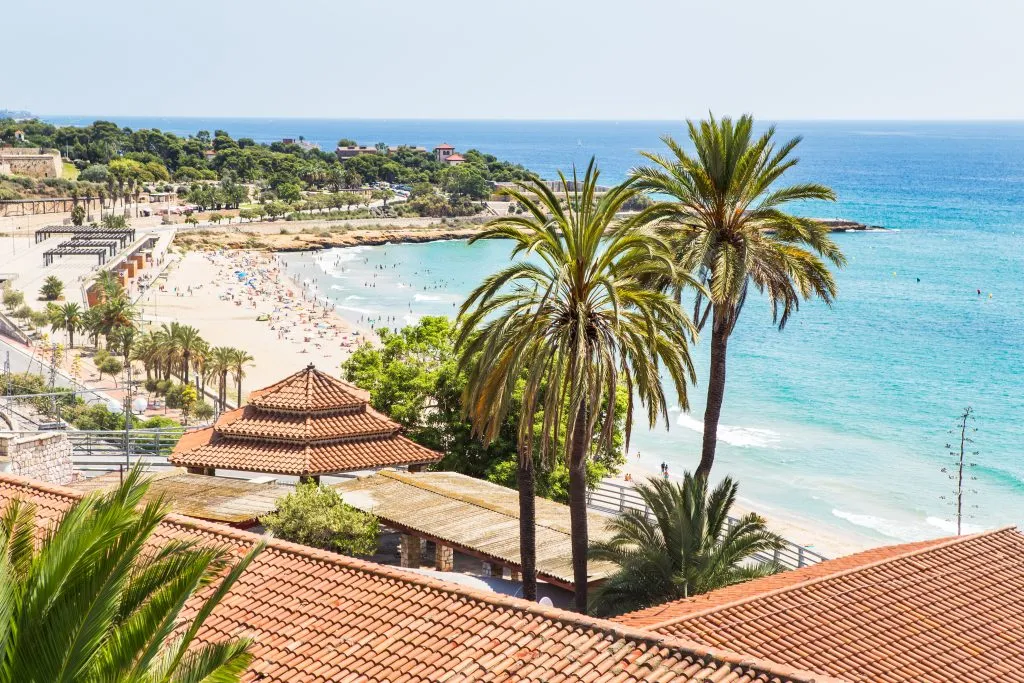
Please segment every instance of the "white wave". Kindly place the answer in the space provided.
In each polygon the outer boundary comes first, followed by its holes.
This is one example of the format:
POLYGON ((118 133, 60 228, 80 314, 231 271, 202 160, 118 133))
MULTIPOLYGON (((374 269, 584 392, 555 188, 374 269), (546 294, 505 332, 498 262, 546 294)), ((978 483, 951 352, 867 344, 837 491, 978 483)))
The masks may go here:
POLYGON ((421 294, 418 293, 414 295, 414 300, 419 302, 426 301, 442 301, 442 296, 421 294))
MULTIPOLYGON (((930 525, 939 529, 948 534, 952 535, 957 533, 956 525, 955 521, 948 520, 935 517, 927 517, 926 522, 930 525)), ((984 527, 963 523, 961 529, 961 533, 968 534, 977 533, 983 531, 984 527)))
MULTIPOLYGON (((736 447, 777 448, 781 438, 780 434, 770 429, 719 424, 717 432, 718 440, 736 447)), ((681 413, 676 420, 676 424, 682 427, 699 433, 703 433, 704 426, 702 421, 698 420, 686 413, 681 413)))
POLYGON ((922 537, 921 530, 914 526, 871 515, 853 513, 833 508, 832 514, 855 525, 873 530, 886 536, 899 540, 911 540, 922 537))
POLYGON ((346 302, 347 301, 352 300, 362 300, 365 298, 358 295, 350 295, 345 297, 346 302))

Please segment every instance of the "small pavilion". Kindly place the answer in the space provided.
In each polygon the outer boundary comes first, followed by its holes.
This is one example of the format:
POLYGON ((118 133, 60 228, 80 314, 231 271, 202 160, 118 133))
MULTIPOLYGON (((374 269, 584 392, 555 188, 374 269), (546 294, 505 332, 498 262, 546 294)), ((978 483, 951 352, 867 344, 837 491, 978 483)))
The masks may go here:
POLYGON ((194 474, 214 475, 218 469, 296 476, 305 481, 319 481, 320 476, 389 467, 406 467, 414 471, 441 459, 442 454, 419 445, 400 434, 402 426, 370 407, 368 393, 350 384, 319 371, 311 364, 304 369, 268 387, 251 392, 248 405, 222 414, 213 426, 183 435, 168 460, 194 474))

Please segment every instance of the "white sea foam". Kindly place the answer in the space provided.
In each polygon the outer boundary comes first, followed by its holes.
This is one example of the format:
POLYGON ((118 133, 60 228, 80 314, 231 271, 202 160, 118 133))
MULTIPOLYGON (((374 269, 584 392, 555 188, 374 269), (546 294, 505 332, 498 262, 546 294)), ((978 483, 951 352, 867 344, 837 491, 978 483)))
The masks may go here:
POLYGON ((421 294, 418 293, 414 295, 414 301, 438 301, 442 300, 442 296, 421 294))
POLYGON ((365 298, 364 297, 357 295, 352 294, 354 295, 349 295, 345 297, 346 302, 347 301, 354 300, 362 300, 365 298))
MULTIPOLYGON (((718 440, 733 446, 748 448, 777 448, 781 438, 780 434, 770 429, 727 425, 719 423, 717 433, 718 440)), ((703 422, 686 413, 681 413, 676 420, 677 425, 695 432, 702 433, 704 428, 703 422)))
POLYGON ((911 525, 871 515, 853 513, 838 509, 833 509, 832 514, 855 525, 873 530, 886 536, 899 540, 912 540, 923 537, 921 529, 911 525))
MULTIPOLYGON (((935 517, 927 517, 926 522, 932 526, 938 528, 947 533, 952 535, 957 533, 956 525, 955 521, 948 520, 935 517)), ((968 534, 977 533, 983 531, 984 527, 963 523, 961 529, 961 533, 968 534)))

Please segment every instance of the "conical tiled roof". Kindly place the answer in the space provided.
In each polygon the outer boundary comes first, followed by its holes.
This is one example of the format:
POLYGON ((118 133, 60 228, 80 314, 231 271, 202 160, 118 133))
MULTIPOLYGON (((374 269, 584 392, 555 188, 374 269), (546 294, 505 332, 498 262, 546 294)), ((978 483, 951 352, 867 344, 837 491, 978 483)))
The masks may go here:
POLYGON ((310 366, 264 389, 251 392, 249 405, 222 414, 213 427, 188 434, 178 443, 170 458, 171 463, 184 467, 224 469, 307 476, 394 466, 431 463, 440 460, 441 454, 421 446, 400 435, 401 426, 368 406, 368 393, 319 371, 310 366))
POLYGON ((316 412, 357 408, 368 404, 369 395, 356 387, 317 370, 313 364, 309 364, 306 368, 268 387, 251 392, 249 399, 250 405, 267 410, 290 412, 316 412))

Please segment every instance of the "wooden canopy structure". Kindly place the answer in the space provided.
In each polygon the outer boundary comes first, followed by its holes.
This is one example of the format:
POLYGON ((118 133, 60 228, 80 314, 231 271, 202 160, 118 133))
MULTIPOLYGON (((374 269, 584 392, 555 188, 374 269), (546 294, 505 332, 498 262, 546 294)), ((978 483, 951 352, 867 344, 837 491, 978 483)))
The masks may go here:
MULTIPOLYGON (((260 517, 275 511, 277 507, 277 500, 291 492, 292 488, 279 485, 274 481, 265 481, 211 477, 188 473, 180 468, 154 474, 149 478, 150 486, 143 500, 149 502, 162 498, 174 512, 198 519, 226 524, 238 528, 246 528, 256 525, 260 517)), ((72 484, 70 487, 83 493, 114 490, 121 482, 122 473, 112 472, 72 484)))
POLYGON ((401 435, 401 425, 371 408, 368 394, 354 386, 319 371, 311 363, 307 368, 263 389, 251 392, 248 405, 222 414, 212 427, 186 434, 178 443, 170 457, 171 462, 198 474, 214 474, 217 469, 282 474, 311 479, 327 474, 401 466, 416 467, 440 461, 442 454, 423 447, 401 435))
MULTIPOLYGON (((403 545, 413 538, 430 540, 437 544, 439 569, 451 571, 451 551, 478 558, 494 566, 511 568, 514 577, 521 572, 519 548, 519 511, 517 491, 495 484, 453 472, 433 472, 403 473, 385 470, 372 475, 334 485, 346 503, 378 517, 386 525, 400 530, 410 538, 403 538, 403 545)), ((543 498, 536 498, 536 562, 539 579, 573 591, 573 577, 569 507, 543 498)), ((610 518, 596 513, 588 513, 588 533, 592 540, 606 539, 611 536, 606 526, 610 518)), ((592 561, 588 564, 590 585, 601 581, 618 569, 615 563, 592 561)), ((403 551, 403 564, 409 562, 403 551)))

